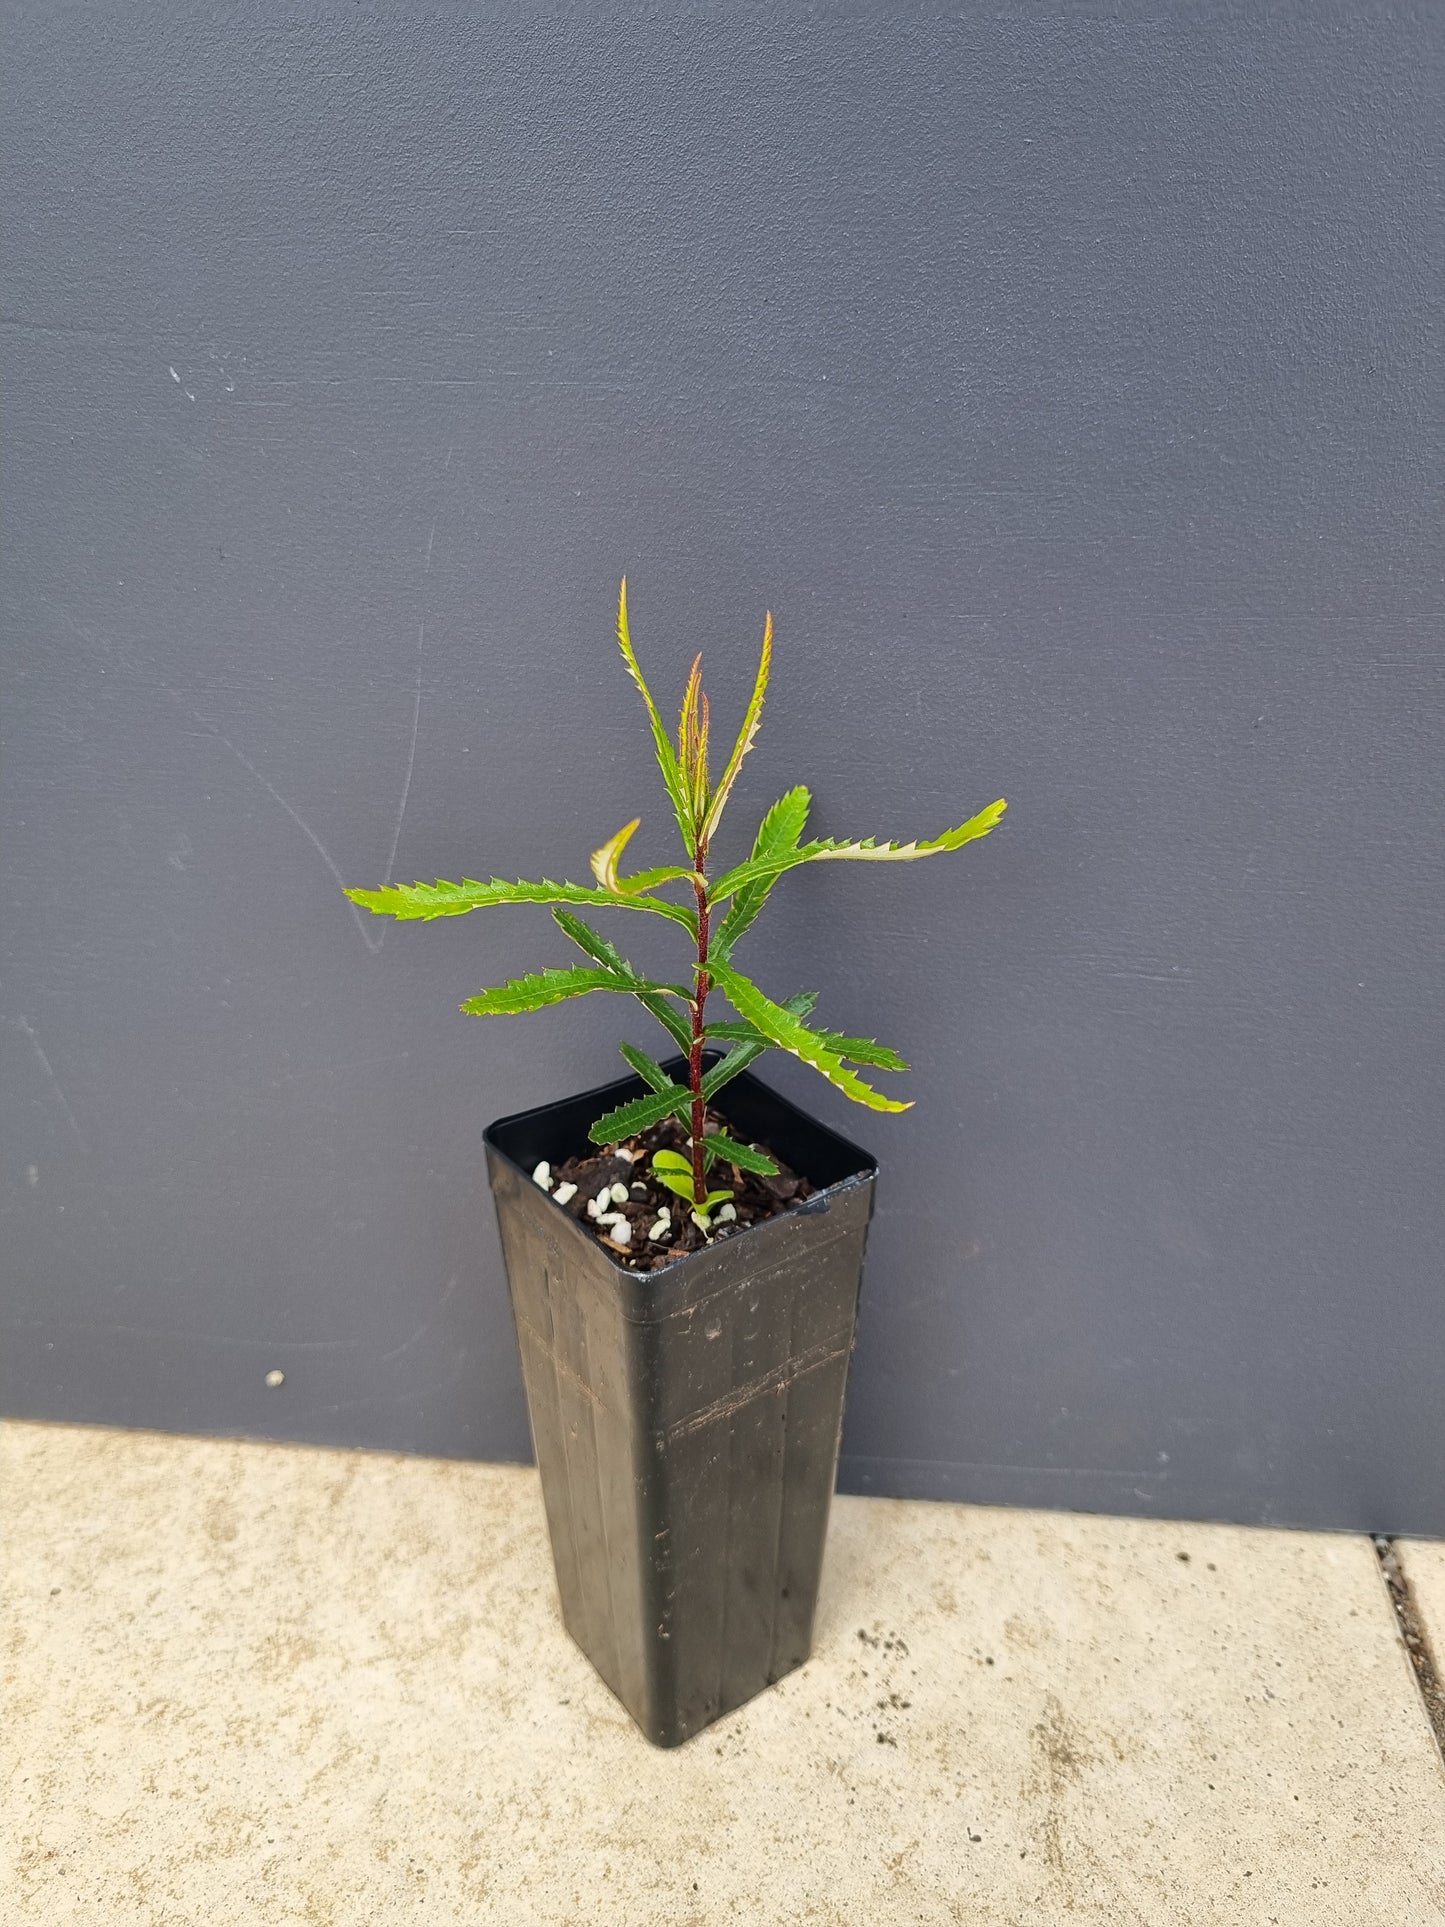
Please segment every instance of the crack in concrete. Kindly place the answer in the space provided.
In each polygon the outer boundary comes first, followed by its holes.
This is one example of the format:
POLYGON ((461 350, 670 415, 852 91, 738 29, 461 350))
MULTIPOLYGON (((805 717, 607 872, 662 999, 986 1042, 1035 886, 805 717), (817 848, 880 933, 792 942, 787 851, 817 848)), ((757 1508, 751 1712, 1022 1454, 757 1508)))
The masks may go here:
POLYGON ((1372 1541, 1435 1742, 1445 1764, 1445 1678, 1436 1659, 1407 1576, 1399 1560, 1395 1538, 1374 1534, 1372 1541))

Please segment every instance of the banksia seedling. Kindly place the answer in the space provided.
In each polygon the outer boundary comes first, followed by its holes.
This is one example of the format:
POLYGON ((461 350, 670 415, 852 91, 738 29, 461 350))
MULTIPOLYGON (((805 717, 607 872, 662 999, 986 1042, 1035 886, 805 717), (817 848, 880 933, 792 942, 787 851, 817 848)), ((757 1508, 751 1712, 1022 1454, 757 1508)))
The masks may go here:
POLYGON ((715 876, 709 870, 711 846, 739 771, 758 733, 771 670, 772 618, 766 620, 757 675, 740 732, 716 783, 709 768, 710 711, 697 657, 687 683, 675 743, 665 727, 631 644, 624 579, 619 597, 617 634, 624 662, 646 706, 656 756, 683 843, 684 863, 623 874, 621 863, 640 818, 623 825, 590 859, 595 884, 462 881, 347 890, 354 904, 402 920, 450 916, 501 903, 550 903, 558 926, 588 961, 544 969, 472 996, 460 1009, 478 1015, 522 1013, 599 990, 632 996, 659 1022, 688 1061, 686 1083, 673 1077, 650 1055, 629 1042, 619 1048, 648 1091, 595 1121, 589 1136, 599 1146, 620 1143, 675 1115, 689 1131, 688 1156, 661 1150, 652 1163, 662 1185, 683 1199, 706 1231, 712 1207, 731 1193, 709 1190, 707 1171, 717 1161, 766 1176, 778 1168, 763 1151, 705 1127, 707 1106, 732 1079, 770 1048, 783 1049, 812 1066, 852 1100, 878 1111, 900 1112, 910 1105, 871 1088, 857 1069, 906 1072, 905 1060, 884 1045, 813 1026, 814 993, 804 992, 778 1003, 732 965, 733 952, 782 875, 801 864, 823 861, 901 862, 954 850, 991 832, 1006 810, 1002 798, 937 838, 909 841, 803 839, 811 798, 805 786, 791 789, 763 816, 749 858, 715 876), (663 916, 686 930, 691 951, 686 982, 657 982, 632 967, 613 942, 576 913, 578 907, 620 909, 663 916), (709 1001, 717 991, 736 1016, 709 1020, 709 1001), (725 1055, 704 1071, 707 1043, 728 1045, 725 1055), (679 889, 683 902, 663 893, 679 889))

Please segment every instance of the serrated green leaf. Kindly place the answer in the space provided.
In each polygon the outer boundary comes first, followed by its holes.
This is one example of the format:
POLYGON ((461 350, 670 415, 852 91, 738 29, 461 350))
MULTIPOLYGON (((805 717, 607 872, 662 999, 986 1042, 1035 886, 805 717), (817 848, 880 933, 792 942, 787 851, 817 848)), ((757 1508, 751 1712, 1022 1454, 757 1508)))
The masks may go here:
MULTIPOLYGON (((730 1051, 704 1074, 702 1088, 705 1099, 709 1099, 765 1052, 773 1046, 772 1041, 750 1024, 730 1024, 707 1025, 706 1035, 730 1037, 736 1039, 736 1048, 730 1051)), ((805 992, 792 997, 782 1006, 790 1015, 801 1018, 809 1014, 817 1000, 817 993, 805 992)))
MULTIPOLYGON (((583 951, 605 967, 627 974, 635 980, 634 994, 645 1009, 664 1026, 675 1043, 685 1052, 691 1045, 690 1026, 681 1013, 674 1009, 663 992, 649 987, 611 941, 580 918, 559 907, 552 912, 560 927, 583 951)), ((686 993, 679 985, 674 992, 688 1002, 686 993)))
POLYGON ((645 1052, 627 1042, 620 1044, 620 1052, 629 1065, 653 1091, 660 1092, 673 1088, 673 1081, 657 1062, 645 1052))
POLYGON ((696 843, 696 825, 693 819, 687 788, 674 751, 652 695, 643 676, 630 640, 626 598, 626 581, 624 576, 620 587, 617 627, 618 640, 628 671, 642 696, 648 712, 657 758, 688 854, 694 851, 696 843))
POLYGON ((911 1107, 909 1102, 891 1099, 876 1091, 855 1075, 819 1035, 726 964, 715 968, 714 979, 740 1015, 777 1046, 793 1054, 816 1069, 854 1101, 881 1112, 901 1112, 911 1107))
MULTIPOLYGON (((771 1043, 753 1026, 740 1020, 721 1020, 707 1023, 704 1034, 707 1039, 719 1039, 741 1043, 755 1043, 770 1049, 771 1043)), ((818 992, 802 992, 786 1000, 783 1007, 796 1017, 807 1017, 818 1002, 818 992)))
POLYGON ((911 1067, 898 1053, 869 1039, 850 1037, 831 1031, 821 1030, 816 1032, 837 1055, 852 1063, 898 1073, 908 1072, 911 1067))
POLYGON ((727 1021, 707 1022, 704 1035, 707 1040, 719 1040, 743 1043, 768 1043, 752 1026, 741 1021, 727 1021))
POLYGON ((635 980, 641 976, 622 955, 614 943, 579 917, 559 906, 552 910, 554 921, 573 942, 598 964, 635 980))
MULTIPOLYGON (((912 1067, 894 1051, 869 1039, 849 1037, 829 1030, 817 1029, 817 1033, 836 1053, 849 1061, 882 1069, 905 1072, 912 1067)), ((723 1020, 707 1023, 704 1035, 710 1041, 720 1040, 771 1048, 770 1042, 749 1023, 723 1020)), ((783 1007, 796 1016, 806 1017, 818 1001, 815 993, 804 993, 787 1001, 783 1007)))
POLYGON ((775 1161, 762 1151, 741 1143, 726 1134, 709 1134, 703 1138, 703 1148, 706 1155, 762 1176, 777 1175, 779 1168, 775 1161))
MULTIPOLYGON (((681 1014, 670 1004, 666 992, 650 987, 610 940, 584 921, 561 907, 553 909, 553 917, 567 936, 599 964, 631 979, 632 992, 644 1008, 661 1023, 681 1049, 688 1050, 691 1044, 690 1027, 681 1014)), ((679 985, 675 994, 686 996, 679 985)))
POLYGON ((689 1025, 683 1016, 669 1004, 665 996, 647 991, 633 992, 644 1008, 664 1026, 673 1040, 684 1053, 690 1051, 692 1040, 689 1025))
MULTIPOLYGON (((850 1062, 895 1072, 906 1072, 912 1067, 897 1052, 870 1039, 851 1037, 819 1027, 815 1033, 839 1056, 850 1062)), ((729 1041, 742 1046, 755 1046, 759 1051, 773 1047, 752 1025, 741 1021, 719 1021, 706 1024, 705 1035, 709 1041, 729 1041)), ((805 993, 787 1001, 783 1007, 794 1015, 805 1018, 817 1002, 816 993, 805 993)), ((713 1070, 719 1070, 729 1064, 734 1053, 729 1053, 713 1070)), ((705 1080, 704 1091, 711 1095, 705 1080)))
POLYGON ((580 966, 569 969, 550 969, 528 974, 497 987, 486 990, 467 1000, 460 1008, 466 1014, 486 1015, 527 1013, 592 991, 631 992, 634 984, 611 971, 580 966))
POLYGON ((506 903, 562 903, 651 911, 681 924, 695 935, 697 926, 695 912, 657 898, 624 894, 546 879, 537 882, 479 881, 467 879, 457 884, 443 879, 435 882, 385 886, 376 890, 348 889, 345 896, 365 909, 405 921, 463 914, 479 908, 506 903))
POLYGON ((691 1038, 689 1025, 668 1001, 669 995, 690 1001, 683 986, 658 986, 644 978, 609 939, 581 918, 559 906, 553 908, 553 916, 559 927, 582 951, 605 969, 627 979, 626 987, 652 1016, 662 1023, 683 1050, 690 1048, 691 1038))
POLYGON ((772 653, 772 615, 768 611, 765 621, 765 628, 759 665, 753 690, 738 738, 723 774, 712 796, 703 826, 703 839, 708 840, 715 831, 743 760, 750 749, 759 728, 769 679, 772 653))
POLYGON ((997 824, 1008 806, 1001 798, 961 826, 930 840, 880 844, 871 838, 858 841, 815 840, 797 848, 754 857, 719 878, 709 892, 712 903, 721 902, 751 884, 775 877, 800 864, 821 860, 909 861, 960 847, 989 833, 997 824))
MULTIPOLYGON (((795 850, 806 824, 811 798, 806 786, 798 786, 779 799, 764 816, 755 838, 751 861, 756 861, 795 850)), ((754 879, 738 888, 712 941, 712 953, 727 963, 738 939, 755 921, 776 879, 775 874, 754 879)))
POLYGON ((702 1091, 705 1101, 709 1101, 772 1045, 765 1040, 759 1043, 739 1045, 703 1074, 702 1091))
POLYGON ((610 1144, 638 1134, 673 1114, 685 1117, 691 1102, 691 1094, 683 1085, 673 1085, 666 1091, 654 1092, 623 1104, 596 1121, 589 1129, 589 1140, 599 1144, 610 1144))

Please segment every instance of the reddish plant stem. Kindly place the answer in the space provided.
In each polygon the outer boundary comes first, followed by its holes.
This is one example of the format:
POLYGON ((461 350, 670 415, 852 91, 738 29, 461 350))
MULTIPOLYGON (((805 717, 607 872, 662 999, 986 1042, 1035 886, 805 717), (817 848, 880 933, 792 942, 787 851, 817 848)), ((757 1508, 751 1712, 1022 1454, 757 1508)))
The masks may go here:
POLYGON ((694 1192, 699 1208, 706 1195, 703 1145, 705 1105, 702 1089, 702 1063, 705 1023, 705 1006, 710 986, 707 970, 709 947, 709 908, 705 872, 707 848, 705 840, 695 851, 695 889, 698 921, 697 954, 689 1085, 692 1093, 691 1155, 694 1192))

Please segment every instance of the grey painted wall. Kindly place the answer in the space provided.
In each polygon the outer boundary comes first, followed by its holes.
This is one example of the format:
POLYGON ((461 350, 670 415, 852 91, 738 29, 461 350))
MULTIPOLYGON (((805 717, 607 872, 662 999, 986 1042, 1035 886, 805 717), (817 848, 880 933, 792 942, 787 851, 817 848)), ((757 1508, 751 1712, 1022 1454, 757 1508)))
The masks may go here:
POLYGON ((510 1458, 528 1445, 478 1133, 489 1118, 611 1077, 624 1013, 603 999, 515 1023, 461 1019, 461 996, 563 949, 544 910, 399 929, 357 920, 337 880, 584 871, 592 842, 640 809, 647 852, 664 850, 667 815, 609 630, 617 574, 630 573, 643 661, 674 690, 695 647, 740 705, 765 603, 778 617, 777 692, 736 815, 806 778, 828 832, 928 833, 1006 791, 1006 830, 961 857, 881 873, 826 866, 787 879, 747 955, 770 987, 819 986, 828 1020, 888 1038, 918 1062, 906 1118, 871 1120, 791 1063, 775 1080, 886 1158, 844 1451, 853 1488, 1086 1508, 1445 1533, 1441 992, 1440 212, 1428 147, 1441 93, 1445 8, 1381 6, 757 7, 77 8, 46 3, 3 10, 3 1063, 3 1406, 13 1413, 510 1458))

